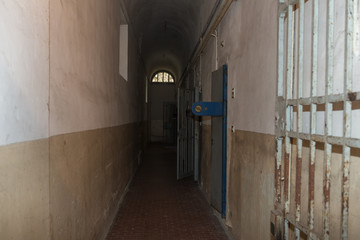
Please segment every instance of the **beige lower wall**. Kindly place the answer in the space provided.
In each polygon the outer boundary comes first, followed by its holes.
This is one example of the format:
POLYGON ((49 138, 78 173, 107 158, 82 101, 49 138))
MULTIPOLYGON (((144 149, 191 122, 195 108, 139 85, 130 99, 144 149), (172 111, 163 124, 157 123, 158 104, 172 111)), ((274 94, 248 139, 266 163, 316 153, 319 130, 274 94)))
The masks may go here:
MULTIPOLYGON (((343 171, 342 147, 340 146, 332 145, 330 180, 330 209, 329 220, 330 228, 329 235, 330 239, 341 239, 342 229, 341 231, 342 217, 341 213, 342 201, 342 191, 343 171)), ((360 172, 360 149, 352 149, 350 156, 350 185, 349 208, 348 231, 348 239, 355 240, 360 239, 360 230, 359 226, 360 218, 360 207, 358 203, 360 196, 360 175, 356 173, 360 172)), ((324 207, 323 186, 325 173, 324 162, 325 157, 324 144, 317 142, 315 153, 314 206, 314 233, 318 236, 323 236, 323 211, 324 207)), ((308 214, 309 204, 308 206, 309 193, 308 189, 309 183, 310 146, 310 142, 305 140, 302 143, 302 162, 301 179, 300 220, 303 226, 308 226, 308 214)), ((297 141, 293 139, 292 144, 291 165, 292 169, 291 173, 290 186, 292 190, 290 196, 290 215, 295 216, 296 210, 295 197, 296 173, 297 141)), ((295 239, 295 233, 293 228, 290 228, 289 235, 291 239, 295 239)))
POLYGON ((0 240, 49 240, 49 144, 48 139, 19 143, 0 147, 0 240))
POLYGON ((229 163, 228 174, 228 220, 232 226, 232 233, 238 239, 270 239, 270 213, 273 208, 274 191, 275 137, 271 135, 236 130, 236 132, 230 135, 231 149, 230 158, 228 158, 229 163))
POLYGON ((55 240, 72 239, 101 239, 106 233, 112 223, 112 219, 127 185, 131 180, 138 164, 138 159, 142 153, 143 143, 143 124, 128 124, 122 126, 62 135, 51 137, 50 142, 50 202, 51 224, 51 239, 55 240))
POLYGON ((120 126, 67 134, 52 137, 48 139, 21 143, 0 147, 0 240, 42 240, 103 239, 111 225, 127 186, 131 180, 142 157, 145 138, 144 123, 135 123, 120 126))
MULTIPOLYGON (((235 239, 270 239, 270 213, 274 206, 274 178, 275 156, 275 136, 271 135, 237 130, 233 133, 228 132, 228 171, 227 202, 227 222, 235 239)), ((331 160, 330 221, 330 239, 341 239, 341 227, 342 163, 342 148, 334 145, 331 160)), ((351 149, 351 164, 349 210, 349 228, 348 233, 349 239, 359 239, 360 231, 358 227, 360 216, 360 208, 357 200, 360 196, 360 174, 356 174, 360 168, 360 149, 351 149)), ((317 144, 316 152, 315 185, 315 233, 322 237, 323 222, 322 218, 323 202, 323 183, 324 171, 323 167, 324 155, 323 144, 317 144)), ((301 222, 305 227, 308 223, 308 201, 309 155, 309 142, 303 141, 303 153, 301 187, 301 222)), ((204 127, 202 136, 208 138, 202 140, 207 153, 203 153, 202 164, 206 168, 205 173, 210 172, 210 160, 203 159, 206 155, 210 159, 211 150, 210 146, 211 132, 210 127, 204 127)), ((295 172, 296 142, 293 142, 292 167, 290 206, 290 214, 295 214, 295 172)), ((204 189, 209 189, 210 175, 206 174, 200 178, 205 182, 201 183, 204 189)), ((290 239, 295 239, 293 232, 290 228, 290 239)))
MULTIPOLYGON (((275 137, 271 135, 236 130, 235 133, 228 132, 228 167, 227 206, 227 223, 231 228, 232 235, 237 239, 270 239, 270 213, 273 208, 274 184, 275 137)), ((201 175, 201 186, 207 197, 210 197, 210 189, 211 147, 211 126, 203 125, 202 130, 201 175)))

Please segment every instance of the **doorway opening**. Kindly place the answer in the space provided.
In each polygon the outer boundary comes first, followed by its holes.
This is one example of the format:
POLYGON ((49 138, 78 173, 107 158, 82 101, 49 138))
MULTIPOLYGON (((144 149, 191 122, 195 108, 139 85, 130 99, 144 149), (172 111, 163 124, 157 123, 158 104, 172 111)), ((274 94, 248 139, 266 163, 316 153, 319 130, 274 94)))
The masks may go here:
POLYGON ((163 144, 169 146, 176 146, 176 140, 177 111, 176 98, 176 91, 175 80, 174 75, 167 71, 163 70, 153 73, 150 83, 149 93, 150 99, 150 112, 149 116, 150 122, 150 139, 152 143, 158 143, 163 144))

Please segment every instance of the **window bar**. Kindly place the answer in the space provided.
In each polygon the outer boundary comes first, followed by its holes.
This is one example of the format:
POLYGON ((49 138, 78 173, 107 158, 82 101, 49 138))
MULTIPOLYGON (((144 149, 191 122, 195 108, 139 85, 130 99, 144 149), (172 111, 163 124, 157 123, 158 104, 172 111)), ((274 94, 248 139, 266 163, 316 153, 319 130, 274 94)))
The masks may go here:
MULTIPOLYGON (((301 100, 303 93, 303 66, 304 36, 304 0, 299 0, 299 18, 298 41, 298 60, 297 64, 298 64, 297 98, 301 100)), ((296 171, 295 194, 295 202, 296 206, 295 219, 296 223, 300 223, 301 211, 301 186, 302 164, 302 146, 303 140, 299 138, 297 140, 297 148, 296 167, 296 171)), ((298 101, 297 110, 298 108, 297 119, 297 132, 303 132, 303 106, 298 101)), ((300 229, 296 227, 295 229, 296 239, 300 240, 300 229)))
MULTIPOLYGON (((355 10, 354 7, 354 0, 346 0, 346 29, 345 52, 345 70, 344 93, 344 122, 343 120, 344 125, 343 134, 344 138, 351 138, 351 116, 352 102, 347 97, 348 94, 352 92, 352 77, 353 55, 353 14, 355 10)), ((342 194, 342 240, 348 240, 348 222, 349 200, 350 178, 350 147, 344 144, 343 147, 342 163, 343 171, 342 194)))
MULTIPOLYGON (((290 210, 290 188, 289 190, 290 183, 290 179, 291 157, 290 158, 291 151, 291 147, 290 138, 287 133, 291 130, 292 120, 291 115, 292 117, 293 106, 288 106, 287 101, 292 98, 292 93, 293 71, 293 58, 294 30, 294 26, 293 5, 289 5, 288 10, 288 16, 287 39, 287 64, 286 75, 287 73, 286 82, 286 126, 285 147, 284 170, 284 202, 285 206, 284 208, 285 212, 284 215, 288 214, 290 210)), ((283 225, 285 225, 284 230, 285 239, 288 239, 289 233, 288 235, 289 229, 289 222, 286 218, 283 225)))
MULTIPOLYGON (((312 19, 312 64, 311 87, 311 97, 315 97, 317 95, 318 61, 318 27, 319 15, 318 17, 319 9, 319 4, 318 0, 313 0, 312 19)), ((316 142, 311 139, 310 142, 310 153, 309 176, 309 201, 308 205, 309 211, 309 217, 308 221, 309 229, 308 240, 313 239, 314 221, 314 202, 315 180, 315 162, 316 146, 316 142)), ((317 105, 312 102, 310 112, 311 110, 311 120, 310 124, 311 126, 310 135, 316 134, 316 119, 317 105)))
MULTIPOLYGON (((325 137, 327 138, 332 135, 332 119, 333 105, 328 100, 328 96, 332 94, 333 88, 333 74, 334 52, 334 0, 328 0, 327 5, 327 31, 326 60, 326 73, 325 96, 325 137)), ((330 224, 329 218, 330 216, 330 188, 331 182, 330 178, 331 172, 331 161, 332 145, 327 142, 327 139, 324 145, 325 152, 324 163, 324 182, 323 189, 324 195, 323 218, 323 230, 324 240, 329 240, 330 224)))

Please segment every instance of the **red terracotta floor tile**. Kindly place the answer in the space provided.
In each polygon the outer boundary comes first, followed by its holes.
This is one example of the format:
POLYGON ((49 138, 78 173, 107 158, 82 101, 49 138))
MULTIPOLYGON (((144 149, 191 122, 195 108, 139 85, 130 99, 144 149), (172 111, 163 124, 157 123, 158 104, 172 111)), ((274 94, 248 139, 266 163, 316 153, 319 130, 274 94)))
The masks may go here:
POLYGON ((138 240, 142 239, 153 240, 179 240, 203 240, 224 240, 228 239, 216 216, 215 216, 203 195, 200 191, 197 184, 193 182, 191 178, 178 181, 176 179, 176 150, 154 145, 148 150, 143 163, 139 169, 126 196, 113 225, 108 235, 107 240, 138 240))

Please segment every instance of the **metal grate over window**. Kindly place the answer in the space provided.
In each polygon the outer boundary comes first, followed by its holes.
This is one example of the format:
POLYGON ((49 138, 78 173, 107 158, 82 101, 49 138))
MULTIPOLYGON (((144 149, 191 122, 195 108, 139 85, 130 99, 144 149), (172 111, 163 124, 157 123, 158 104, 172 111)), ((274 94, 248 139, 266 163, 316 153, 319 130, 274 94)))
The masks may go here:
POLYGON ((349 212, 353 211, 354 219, 358 217, 355 207, 356 203, 349 201, 352 189, 356 189, 356 185, 350 185, 351 173, 359 174, 360 116, 360 93, 359 20, 359 0, 336 0, 279 0, 278 45, 278 81, 276 115, 277 150, 275 168, 275 207, 274 214, 277 220, 277 235, 282 239, 353 239, 358 230, 349 228, 350 216, 349 212))
POLYGON ((162 71, 157 73, 153 76, 152 81, 154 83, 174 83, 174 78, 171 73, 164 71, 162 71))

